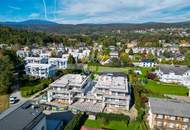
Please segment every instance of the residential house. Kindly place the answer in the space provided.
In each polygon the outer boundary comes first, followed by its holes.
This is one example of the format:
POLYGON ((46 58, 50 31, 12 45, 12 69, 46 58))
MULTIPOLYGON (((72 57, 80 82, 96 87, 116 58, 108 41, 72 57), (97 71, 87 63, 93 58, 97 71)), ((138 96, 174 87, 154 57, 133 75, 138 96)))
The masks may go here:
POLYGON ((146 60, 142 60, 139 65, 141 67, 147 67, 148 68, 155 67, 155 62, 151 60, 145 59, 146 60))
POLYGON ((158 76, 160 79, 160 81, 168 83, 179 83, 186 86, 190 87, 190 68, 186 66, 182 66, 178 65, 179 66, 171 65, 159 65, 159 69, 156 72, 158 76))
POLYGON ((148 118, 148 123, 151 129, 152 130, 190 130, 190 103, 179 101, 171 99, 165 99, 153 98, 149 98, 148 106, 149 106, 148 118))
POLYGON ((110 58, 117 58, 118 59, 119 58, 119 54, 118 51, 111 51, 110 54, 110 58))

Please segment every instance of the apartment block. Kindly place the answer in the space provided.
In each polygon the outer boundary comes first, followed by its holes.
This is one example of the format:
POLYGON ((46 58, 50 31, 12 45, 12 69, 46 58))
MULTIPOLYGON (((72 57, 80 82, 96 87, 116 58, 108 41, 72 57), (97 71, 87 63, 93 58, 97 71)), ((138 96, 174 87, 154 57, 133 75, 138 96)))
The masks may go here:
POLYGON ((171 99, 163 99, 153 98, 149 98, 149 101, 148 106, 149 104, 148 121, 149 125, 152 130, 190 130, 190 103, 175 100, 171 99))
POLYGON ((107 108, 120 108, 124 109, 129 110, 131 97, 130 95, 131 91, 129 84, 128 85, 127 75, 126 75, 122 73, 103 73, 98 76, 98 77, 95 85, 90 92, 87 93, 81 100, 81 102, 91 102, 95 104, 98 103, 100 103, 107 108))
POLYGON ((127 109, 128 110, 129 110, 130 100, 130 88, 128 84, 127 76, 125 74, 117 73, 113 74, 115 73, 110 74, 108 73, 104 73, 106 74, 99 75, 98 80, 94 88, 93 92, 96 98, 101 98, 104 104, 108 107, 122 107, 127 109))
POLYGON ((26 75, 37 77, 42 78, 52 77, 55 76, 56 71, 56 67, 55 65, 47 64, 31 63, 29 63, 25 65, 25 71, 26 75))
POLYGON ((54 101, 58 101, 63 103, 64 104, 71 104, 79 99, 84 95, 87 90, 87 89, 89 86, 88 80, 89 76, 85 75, 77 74, 68 74, 63 76, 54 82, 49 85, 50 89, 48 92, 48 102, 54 101))
POLYGON ((55 65, 57 69, 66 69, 67 68, 67 64, 68 58, 49 58, 48 63, 48 64, 55 65))

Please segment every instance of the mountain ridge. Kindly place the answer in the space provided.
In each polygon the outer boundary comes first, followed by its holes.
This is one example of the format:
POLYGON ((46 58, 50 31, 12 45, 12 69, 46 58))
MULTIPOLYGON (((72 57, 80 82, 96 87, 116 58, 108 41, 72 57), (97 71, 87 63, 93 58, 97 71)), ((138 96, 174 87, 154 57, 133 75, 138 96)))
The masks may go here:
POLYGON ((0 25, 5 26, 13 27, 21 29, 28 29, 32 31, 43 32, 61 34, 69 34, 78 33, 76 34, 82 33, 86 34, 93 33, 98 33, 111 32, 114 30, 128 31, 132 30, 145 29, 156 28, 154 29, 161 28, 165 28, 174 27, 178 28, 183 27, 189 27, 190 29, 190 21, 188 21, 173 23, 154 22, 140 23, 116 23, 98 24, 91 23, 77 24, 60 24, 55 22, 43 20, 38 20, 32 19, 34 20, 28 20, 20 22, 0 22, 0 25))

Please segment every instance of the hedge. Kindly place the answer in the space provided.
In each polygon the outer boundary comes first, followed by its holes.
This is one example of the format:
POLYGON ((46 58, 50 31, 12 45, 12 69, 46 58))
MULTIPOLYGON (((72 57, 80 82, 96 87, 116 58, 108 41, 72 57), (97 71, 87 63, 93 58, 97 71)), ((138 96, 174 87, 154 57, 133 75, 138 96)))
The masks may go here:
POLYGON ((115 120, 113 121, 129 121, 130 119, 130 117, 126 115, 120 114, 106 113, 99 113, 95 116, 97 116, 97 118, 104 118, 106 120, 111 121, 115 120))
POLYGON ((48 82, 44 81, 45 82, 41 82, 41 83, 34 86, 30 86, 22 87, 21 90, 21 94, 23 97, 27 97, 32 95, 44 89, 48 86, 48 82))
POLYGON ((80 130, 80 127, 83 125, 87 118, 87 116, 88 115, 84 114, 78 113, 80 114, 75 115, 69 123, 65 126, 64 130, 80 130))

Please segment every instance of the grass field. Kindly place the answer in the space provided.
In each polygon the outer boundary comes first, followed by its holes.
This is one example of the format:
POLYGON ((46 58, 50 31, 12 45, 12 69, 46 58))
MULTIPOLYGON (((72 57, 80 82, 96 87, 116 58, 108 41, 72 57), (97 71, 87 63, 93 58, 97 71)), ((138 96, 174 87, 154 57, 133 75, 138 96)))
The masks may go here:
POLYGON ((174 95, 187 96, 189 90, 187 90, 189 89, 185 87, 180 85, 175 84, 171 84, 158 82, 152 80, 148 80, 148 83, 147 84, 143 84, 144 87, 150 90, 155 93, 162 94, 169 94, 174 95))
POLYGON ((7 95, 1 95, 0 98, 0 112, 4 111, 5 110, 9 107, 9 96, 7 95))
POLYGON ((105 126, 102 125, 104 124, 102 124, 100 119, 94 120, 88 120, 90 119, 86 120, 85 124, 84 125, 88 127, 95 128, 103 128, 103 127, 108 129, 115 130, 133 130, 137 129, 138 130, 142 130, 142 128, 141 128, 139 123, 135 122, 130 123, 127 127, 126 124, 124 122, 120 121, 113 121, 109 122, 109 124, 105 126))
POLYGON ((93 72, 123 72, 127 73, 129 69, 132 69, 132 67, 112 67, 98 66, 89 66, 89 70, 93 72))

